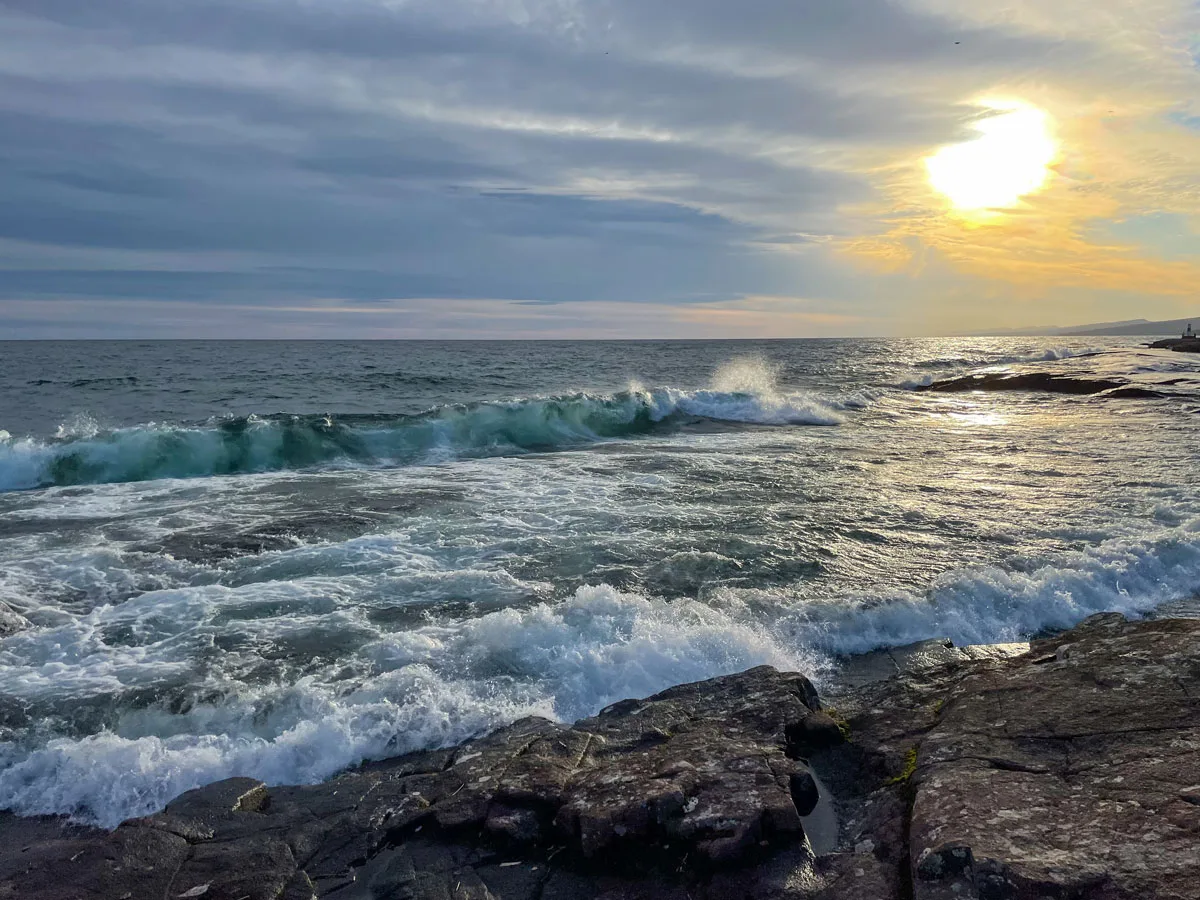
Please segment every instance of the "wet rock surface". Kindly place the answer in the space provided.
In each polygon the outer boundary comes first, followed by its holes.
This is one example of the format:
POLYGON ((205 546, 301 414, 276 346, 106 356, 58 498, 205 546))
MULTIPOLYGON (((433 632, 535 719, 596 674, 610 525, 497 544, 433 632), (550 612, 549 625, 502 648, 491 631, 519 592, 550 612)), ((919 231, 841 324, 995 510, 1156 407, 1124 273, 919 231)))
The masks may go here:
POLYGON ((958 649, 937 641, 861 658, 848 667, 842 691, 822 705, 807 678, 763 668, 620 703, 570 727, 530 718, 458 748, 414 754, 363 766, 322 785, 278 788, 240 777, 186 793, 161 812, 104 833, 53 819, 20 819, 0 814, 0 899, 206 898, 210 900, 458 900, 581 900, 585 898, 865 900, 968 898, 1200 898, 1200 621, 1172 620, 1135 624, 1103 615, 1057 638, 1024 646, 958 649))
POLYGON ((1152 342, 1149 347, 1159 349, 1168 349, 1176 352, 1195 353, 1200 353, 1200 339, 1185 336, 1180 338, 1170 338, 1152 342))
POLYGON ((15 611, 5 603, 0 602, 0 637, 5 637, 25 629, 29 624, 26 619, 15 611))
POLYGON ((1115 398, 1142 399, 1165 397, 1166 393, 1154 389, 1132 385, 1128 381, 1093 377, 1065 376, 1042 372, 1024 373, 996 372, 992 373, 971 374, 956 378, 937 381, 917 387, 917 391, 944 393, 956 393, 974 391, 1032 391, 1076 395, 1102 395, 1115 398))

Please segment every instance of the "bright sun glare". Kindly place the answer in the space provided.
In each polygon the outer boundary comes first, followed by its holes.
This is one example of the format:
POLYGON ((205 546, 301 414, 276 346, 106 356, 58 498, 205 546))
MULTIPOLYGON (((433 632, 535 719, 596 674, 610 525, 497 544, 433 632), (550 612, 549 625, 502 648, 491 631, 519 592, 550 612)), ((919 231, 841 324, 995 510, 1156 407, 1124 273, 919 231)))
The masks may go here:
POLYGON ((978 138, 961 144, 944 147, 925 161, 931 185, 948 198, 957 210, 974 211, 1013 207, 1022 197, 1042 189, 1049 176, 1049 167, 1057 155, 1057 145, 1050 133, 1047 113, 1031 107, 1013 107, 981 121, 973 127, 981 134, 978 138))

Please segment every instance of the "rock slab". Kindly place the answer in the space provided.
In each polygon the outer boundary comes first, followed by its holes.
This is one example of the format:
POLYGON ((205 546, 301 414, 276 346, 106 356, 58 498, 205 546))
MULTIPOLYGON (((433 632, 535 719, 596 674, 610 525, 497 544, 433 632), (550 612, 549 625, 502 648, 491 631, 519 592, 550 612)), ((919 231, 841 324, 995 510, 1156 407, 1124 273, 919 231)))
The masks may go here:
POLYGON ((1163 622, 1132 626, 1120 616, 1103 616, 1055 640, 1035 644, 1028 656, 966 674, 944 697, 935 725, 920 741, 910 839, 918 900, 977 897, 987 900, 1034 897, 1125 898, 1189 898, 1200 896, 1200 807, 1195 800, 1200 774, 1200 622, 1163 622))

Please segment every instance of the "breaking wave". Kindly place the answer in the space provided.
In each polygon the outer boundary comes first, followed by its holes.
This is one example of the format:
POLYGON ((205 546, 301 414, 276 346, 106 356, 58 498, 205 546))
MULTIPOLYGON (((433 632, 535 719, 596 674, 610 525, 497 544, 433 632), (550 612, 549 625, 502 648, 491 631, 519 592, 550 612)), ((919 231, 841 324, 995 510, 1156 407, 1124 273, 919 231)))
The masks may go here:
MULTIPOLYGON (((82 821, 111 828, 128 817, 156 811, 180 792, 238 773, 276 784, 316 783, 353 764, 413 750, 450 745, 531 714, 574 721, 620 699, 649 695, 674 685, 769 663, 783 669, 812 669, 803 655, 777 645, 761 627, 694 601, 670 603, 601 585, 581 588, 564 602, 497 611, 466 622, 432 625, 410 632, 381 634, 335 668, 335 677, 309 676, 294 684, 251 685, 214 674, 198 688, 210 698, 182 711, 155 708, 126 711, 119 728, 81 737, 58 737, 32 751, 0 741, 0 806, 22 814, 67 813, 82 821), (362 673, 347 681, 339 674, 347 668, 362 673)), ((59 639, 87 641, 89 633, 154 611, 167 628, 159 642, 136 650, 161 678, 164 668, 187 667, 176 658, 178 643, 207 630, 213 612, 231 599, 231 590, 211 586, 149 595, 121 606, 105 607, 68 627, 22 637, 31 654, 59 639)), ((131 661, 117 649, 82 654, 69 673, 81 682, 118 678, 131 661)), ((17 694, 41 690, 41 667, 3 670, 3 684, 17 694)), ((305 585, 292 585, 294 594, 305 594, 305 585)), ((331 616, 327 625, 346 627, 331 616)))
POLYGON ((956 356, 931 359, 918 364, 919 369, 956 369, 1057 361, 1070 359, 1097 356, 1110 351, 1106 348, 1097 347, 1085 348, 1060 347, 1037 351, 1026 354, 1007 355, 989 354, 981 354, 974 356, 956 356))
POLYGON ((756 383, 750 389, 685 391, 669 388, 649 390, 638 387, 610 396, 587 394, 438 408, 419 415, 296 416, 290 415, 235 417, 195 426, 153 424, 110 430, 76 426, 47 441, 16 439, 0 431, 0 491, 59 486, 242 474, 307 468, 325 464, 376 465, 412 465, 461 458, 569 448, 602 440, 636 436, 701 420, 767 425, 838 425, 840 403, 799 394, 778 394, 756 383))
POLYGON ((1061 361, 1079 358, 1089 358, 1113 352, 1103 348, 1087 348, 1077 349, 1062 347, 1026 354, 1009 355, 989 354, 944 356, 923 361, 914 366, 915 370, 895 384, 903 390, 917 390, 928 387, 940 380, 954 377, 957 373, 980 370, 989 371, 999 367, 1061 361), (945 374, 933 374, 932 370, 945 374))
POLYGON ((1137 619, 1166 604, 1194 596, 1200 572, 1200 519, 1190 519, 1150 536, 1111 538, 1088 548, 1040 559, 1018 560, 1007 566, 973 567, 950 571, 934 579, 927 592, 897 591, 891 594, 866 594, 804 603, 778 629, 811 653, 850 655, 937 638, 949 638, 958 646, 1023 641, 1039 634, 1071 628, 1092 614, 1115 611, 1137 619))

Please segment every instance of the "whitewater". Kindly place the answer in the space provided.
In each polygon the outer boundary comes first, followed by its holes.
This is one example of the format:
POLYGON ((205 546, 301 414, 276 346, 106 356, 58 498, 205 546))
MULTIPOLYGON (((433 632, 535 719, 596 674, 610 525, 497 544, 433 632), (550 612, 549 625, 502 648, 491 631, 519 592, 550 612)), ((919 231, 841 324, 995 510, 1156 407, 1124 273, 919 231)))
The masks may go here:
POLYGON ((941 636, 963 643, 1022 640, 1069 626, 1095 611, 1195 615, 1200 562, 1198 363, 1123 340, 961 339, 918 341, 507 343, 8 343, 0 389, 0 808, 23 814, 63 813, 107 827, 159 808, 181 791, 236 774, 277 784, 320 781, 363 761, 456 742, 529 714, 571 722, 618 700, 761 664, 804 671, 830 686, 845 655, 941 636), (1163 394, 1135 400, 1029 392, 934 394, 920 389, 970 371, 1011 371, 1151 384, 1163 394))

